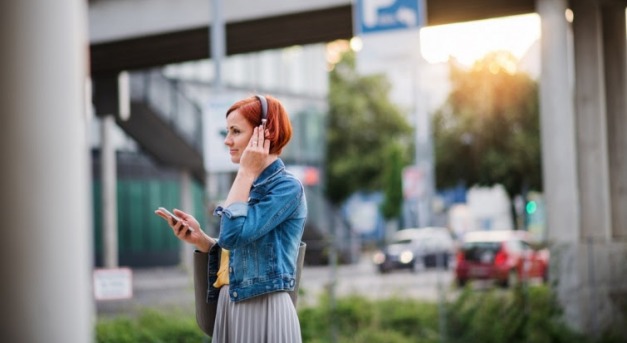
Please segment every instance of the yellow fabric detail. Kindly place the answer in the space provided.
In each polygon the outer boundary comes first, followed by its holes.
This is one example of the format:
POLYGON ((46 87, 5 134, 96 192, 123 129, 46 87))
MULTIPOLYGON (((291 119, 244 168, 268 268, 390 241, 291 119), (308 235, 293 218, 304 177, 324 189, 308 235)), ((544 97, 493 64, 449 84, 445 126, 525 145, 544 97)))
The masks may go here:
POLYGON ((214 288, 219 288, 225 285, 229 285, 229 251, 225 249, 222 249, 221 252, 220 264, 219 269, 217 275, 217 279, 214 284, 214 288))

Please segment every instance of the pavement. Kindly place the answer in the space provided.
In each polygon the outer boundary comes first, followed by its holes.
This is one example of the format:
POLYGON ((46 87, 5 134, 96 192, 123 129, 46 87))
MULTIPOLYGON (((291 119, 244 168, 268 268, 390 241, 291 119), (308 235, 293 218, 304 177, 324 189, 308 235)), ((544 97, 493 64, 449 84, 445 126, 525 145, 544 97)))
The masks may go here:
POLYGON ((131 299, 113 300, 101 300, 96 302, 96 308, 98 316, 134 315, 146 308, 150 308, 166 310, 172 310, 194 314, 193 275, 182 267, 178 266, 172 267, 166 267, 135 269, 132 270, 132 283, 133 293, 131 299))

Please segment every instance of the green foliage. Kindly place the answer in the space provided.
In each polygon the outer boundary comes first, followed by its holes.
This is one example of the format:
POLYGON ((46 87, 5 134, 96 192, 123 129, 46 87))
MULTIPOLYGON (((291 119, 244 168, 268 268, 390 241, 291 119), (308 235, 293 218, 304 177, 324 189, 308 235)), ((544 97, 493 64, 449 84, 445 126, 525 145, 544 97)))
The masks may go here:
POLYGON ((422 342, 437 342, 439 337, 438 328, 438 317, 437 306, 431 303, 416 301, 408 301, 408 299, 394 297, 378 303, 377 309, 380 325, 388 330, 393 330, 407 338, 420 337, 422 342))
POLYGON ((571 331, 561 320, 561 313, 557 304, 548 287, 532 287, 524 289, 520 287, 510 292, 491 290, 483 293, 474 291, 468 288, 464 289, 456 301, 450 305, 448 325, 451 343, 474 342, 496 343, 501 342, 522 343, 526 342, 543 343, 560 343, 565 342, 581 343, 590 342, 586 338, 571 331))
MULTIPOLYGON (((596 340, 574 332, 561 321, 561 313, 558 303, 547 286, 509 289, 507 290, 496 289, 485 291, 478 291, 468 287, 461 291, 452 302, 445 305, 446 326, 445 327, 446 343, 521 343, 525 342, 542 343, 615 343, 622 342, 619 335, 608 331, 596 340)), ((303 342, 312 343, 331 342, 331 326, 336 325, 337 341, 343 343, 402 343, 406 342, 435 343, 442 342, 439 329, 439 318, 438 307, 436 303, 407 298, 395 297, 378 300, 369 300, 360 296, 351 296, 336 300, 335 312, 330 309, 328 295, 319 300, 320 306, 303 308, 299 312, 303 342)))
MULTIPOLYGON (((624 342, 624 336, 612 331, 603 332, 597 340, 575 333, 566 326, 561 319, 562 314, 556 300, 547 286, 520 288, 505 291, 498 289, 478 291, 466 286, 453 301, 445 305, 446 329, 446 343, 527 343, 615 343, 624 342)), ((325 343, 331 341, 333 326, 338 343, 441 343, 438 307, 437 303, 399 297, 372 300, 361 296, 350 296, 336 299, 333 309, 328 295, 322 295, 318 305, 298 308, 303 343, 325 343)), ((96 342, 103 343, 177 343, 210 341, 197 326, 193 314, 168 313, 146 310, 137 317, 119 317, 111 319, 99 319, 96 325, 96 342)))
POLYGON ((391 219, 399 217, 401 213, 401 208, 403 201, 402 171, 404 166, 403 147, 397 144, 391 144, 388 148, 386 163, 383 167, 384 174, 383 185, 384 200, 381 206, 381 213, 385 219, 391 219))
POLYGON ((324 296, 319 300, 320 306, 303 308, 299 312, 303 342, 331 342, 331 327, 335 326, 339 343, 359 343, 363 342, 374 343, 434 343, 438 342, 437 321, 437 305, 406 298, 392 298, 380 300, 369 300, 361 296, 350 296, 336 300, 335 311, 331 309, 328 296, 324 296))
POLYGON ((153 310, 144 310, 137 318, 125 317, 118 317, 110 319, 99 319, 96 326, 96 342, 101 343, 183 343, 201 342, 206 336, 198 327, 194 316, 175 314, 167 314, 153 310))
POLYGON ((413 130, 402 111, 389 101, 388 97, 391 87, 388 81, 382 75, 362 76, 358 75, 355 68, 355 53, 349 52, 344 54, 342 59, 330 74, 329 107, 329 115, 327 124, 325 177, 326 181, 326 195, 333 204, 340 204, 356 191, 378 191, 384 188, 383 166, 390 162, 388 155, 391 144, 407 147, 402 150, 401 162, 403 166, 408 164, 411 159, 412 134, 413 130))
POLYGON ((538 90, 537 84, 526 74, 513 71, 509 68, 517 62, 511 54, 501 52, 491 54, 479 61, 469 70, 462 70, 451 63, 451 76, 452 90, 444 106, 437 111, 433 118, 433 128, 436 163, 436 187, 447 187, 456 185, 461 181, 469 185, 489 185, 501 183, 512 197, 524 190, 542 190, 541 179, 541 162, 538 90))

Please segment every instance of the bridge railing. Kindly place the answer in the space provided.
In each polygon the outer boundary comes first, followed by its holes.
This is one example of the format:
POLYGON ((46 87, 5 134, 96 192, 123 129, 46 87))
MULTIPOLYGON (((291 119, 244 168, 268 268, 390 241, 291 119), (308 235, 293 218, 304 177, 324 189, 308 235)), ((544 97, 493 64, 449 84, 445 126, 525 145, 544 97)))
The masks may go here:
POLYGON ((202 139, 202 109, 193 101, 187 97, 176 81, 169 79, 163 75, 161 71, 157 69, 135 72, 130 73, 131 99, 134 101, 140 101, 150 106, 152 110, 174 129, 184 140, 199 151, 202 151, 203 144, 202 139))

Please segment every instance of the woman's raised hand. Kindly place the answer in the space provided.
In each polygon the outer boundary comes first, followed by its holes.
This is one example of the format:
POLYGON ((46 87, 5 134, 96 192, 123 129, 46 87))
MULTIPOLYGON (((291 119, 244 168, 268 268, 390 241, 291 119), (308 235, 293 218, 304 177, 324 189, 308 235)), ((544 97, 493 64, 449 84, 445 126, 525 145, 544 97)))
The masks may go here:
POLYGON ((255 127, 248 145, 242 155, 240 162, 240 168, 251 173, 255 176, 259 175, 267 165, 267 157, 269 156, 270 144, 270 140, 264 139, 267 132, 262 125, 255 127))

